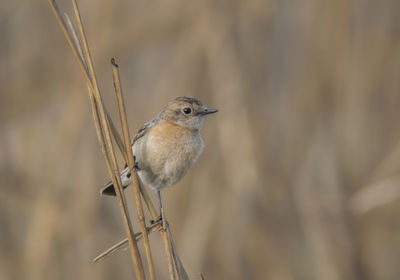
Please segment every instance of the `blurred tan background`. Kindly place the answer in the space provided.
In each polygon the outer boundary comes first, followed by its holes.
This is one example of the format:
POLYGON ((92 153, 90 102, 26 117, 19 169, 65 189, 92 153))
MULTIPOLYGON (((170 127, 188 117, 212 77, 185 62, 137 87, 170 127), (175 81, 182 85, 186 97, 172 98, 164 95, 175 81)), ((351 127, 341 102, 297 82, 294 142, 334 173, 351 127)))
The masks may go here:
MULTIPOLYGON (((400 2, 394 0, 372 1, 330 1, 324 0, 288 1, 209 1, 98 1, 79 1, 104 100, 116 121, 118 116, 114 99, 110 58, 114 55, 120 65, 122 84, 129 109, 128 116, 132 133, 157 113, 168 100, 181 95, 196 96, 209 106, 221 110, 206 121, 202 131, 206 147, 198 162, 178 185, 163 192, 166 210, 179 253, 190 276, 197 280, 201 271, 207 279, 305 279, 316 280, 363 279, 367 280, 398 279, 400 253, 400 2)), ((93 125, 85 80, 47 2, 43 1, 1 1, 0 9, 0 279, 133 279, 134 275, 128 251, 118 253, 94 265, 90 260, 125 235, 116 199, 99 197, 99 190, 108 177, 93 125)), ((152 241, 158 277, 165 280, 167 271, 162 243, 158 235, 152 234, 152 241)), ((58 4, 71 15, 71 2, 63 0, 58 4)), ((133 203, 132 189, 126 194, 133 203)))

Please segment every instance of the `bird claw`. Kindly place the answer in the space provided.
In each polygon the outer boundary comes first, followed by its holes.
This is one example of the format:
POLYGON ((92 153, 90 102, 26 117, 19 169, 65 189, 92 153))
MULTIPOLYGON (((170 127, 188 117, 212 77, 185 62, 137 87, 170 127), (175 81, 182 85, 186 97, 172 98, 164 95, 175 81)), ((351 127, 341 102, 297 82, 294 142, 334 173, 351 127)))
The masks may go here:
POLYGON ((140 170, 138 164, 137 159, 136 161, 136 156, 133 156, 134 162, 133 169, 140 170))
POLYGON ((158 220, 151 220, 150 222, 152 225, 157 223, 162 222, 162 216, 161 215, 156 219, 158 220))
MULTIPOLYGON (((164 224, 164 222, 162 217, 161 215, 156 219, 158 220, 150 220, 151 225, 153 225, 159 223, 162 225, 164 224)), ((169 222, 168 224, 167 220, 165 220, 165 226, 168 227, 169 227, 169 222)))

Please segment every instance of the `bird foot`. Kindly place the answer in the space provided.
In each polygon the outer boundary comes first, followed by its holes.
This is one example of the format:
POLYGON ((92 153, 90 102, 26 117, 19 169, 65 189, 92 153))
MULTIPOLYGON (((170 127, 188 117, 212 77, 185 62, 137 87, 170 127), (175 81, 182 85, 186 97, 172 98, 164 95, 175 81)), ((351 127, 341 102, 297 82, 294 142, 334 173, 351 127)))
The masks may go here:
POLYGON ((137 159, 136 161, 136 156, 133 156, 134 162, 133 168, 139 171, 140 170, 138 164, 137 159))
MULTIPOLYGON (((161 215, 155 220, 150 220, 151 225, 153 225, 157 223, 161 223, 163 226, 164 222, 162 217, 161 215)), ((169 227, 169 224, 166 219, 165 222, 166 227, 169 227)))
POLYGON ((151 220, 150 222, 152 225, 157 223, 162 222, 162 216, 161 215, 155 220, 151 220))

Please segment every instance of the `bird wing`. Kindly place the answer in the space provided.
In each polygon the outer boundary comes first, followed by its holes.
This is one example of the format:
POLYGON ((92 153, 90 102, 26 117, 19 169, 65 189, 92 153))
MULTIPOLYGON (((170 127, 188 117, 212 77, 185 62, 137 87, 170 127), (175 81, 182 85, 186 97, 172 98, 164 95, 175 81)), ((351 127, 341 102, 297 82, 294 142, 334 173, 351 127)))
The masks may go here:
POLYGON ((132 142, 132 145, 139 139, 145 135, 147 135, 146 134, 152 126, 159 122, 159 119, 157 118, 154 119, 144 124, 143 127, 140 128, 135 136, 135 137, 132 142))
MULTIPOLYGON (((146 123, 139 129, 132 142, 132 145, 139 139, 145 135, 149 130, 152 126, 159 122, 159 118, 156 118, 146 123)), ((129 185, 131 181, 130 180, 131 175, 130 170, 127 164, 126 164, 123 171, 121 173, 121 179, 122 185, 124 189, 129 185)), ((113 183, 114 182, 110 181, 101 189, 100 193, 104 195, 110 195, 115 196, 116 194, 113 183)))

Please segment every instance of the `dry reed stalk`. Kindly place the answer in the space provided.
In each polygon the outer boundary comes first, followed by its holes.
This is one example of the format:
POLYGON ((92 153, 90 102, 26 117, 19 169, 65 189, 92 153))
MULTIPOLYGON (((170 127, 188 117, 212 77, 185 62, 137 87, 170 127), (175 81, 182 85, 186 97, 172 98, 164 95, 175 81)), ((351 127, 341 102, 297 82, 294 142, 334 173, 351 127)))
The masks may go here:
MULTIPOLYGON (((114 73, 114 78, 118 79, 116 90, 121 117, 121 121, 124 133, 125 146, 105 107, 102 102, 88 46, 76 0, 72 0, 74 11, 78 25, 80 37, 83 44, 82 48, 76 32, 68 16, 66 14, 69 30, 54 0, 48 0, 53 11, 75 56, 76 57, 88 83, 89 93, 96 130, 104 157, 111 177, 114 184, 127 232, 128 238, 113 246, 95 259, 97 261, 129 243, 133 262, 138 279, 144 279, 144 273, 143 266, 137 246, 136 237, 140 235, 134 235, 121 183, 116 159, 110 135, 110 130, 126 162, 132 170, 133 166, 133 160, 127 123, 122 94, 120 86, 118 73, 114 73)), ((171 233, 166 223, 165 214, 163 211, 162 215, 164 219, 163 227, 150 227, 152 231, 159 230, 164 242, 165 251, 167 256, 170 279, 189 279, 175 248, 171 233)), ((141 202, 139 190, 153 219, 157 219, 157 215, 148 193, 137 178, 136 172, 133 168, 134 178, 133 182, 138 211, 138 215, 142 230, 139 238, 143 236, 145 241, 146 255, 148 259, 150 274, 152 279, 154 279, 154 268, 152 262, 149 242, 141 202)))
MULTIPOLYGON (((134 162, 130 137, 127 121, 125 104, 123 99, 120 79, 119 70, 114 58, 113 57, 111 61, 113 72, 114 86, 118 102, 118 104, 125 145, 126 151, 127 156, 128 154, 128 161, 127 163, 130 170, 134 170, 134 162)), ((141 228, 143 237, 145 250, 151 279, 155 279, 155 274, 148 235, 146 227, 145 219, 144 214, 138 183, 137 175, 135 172, 131 172, 131 177, 132 185, 136 202, 137 209, 137 213, 141 228)))
MULTIPOLYGON (((142 185, 140 180, 138 180, 139 186, 139 188, 144 200, 153 220, 156 220, 157 218, 157 216, 155 208, 152 202, 149 194, 144 186, 142 185)), ((136 170, 133 171, 136 173, 136 170)), ((137 178, 137 174, 135 174, 136 176, 137 178)))
MULTIPOLYGON (((161 225, 158 229, 163 239, 166 256, 168 260, 168 267, 170 275, 170 279, 177 279, 173 268, 175 268, 178 275, 178 279, 189 279, 188 276, 178 255, 175 248, 171 233, 164 230, 164 224, 159 224, 161 225)), ((156 212, 155 208, 146 189, 142 185, 140 180, 138 180, 140 190, 147 207, 153 219, 155 220, 158 218, 156 212)), ((106 256, 116 251, 125 247, 128 240, 124 239, 110 247, 95 258, 96 262, 100 260, 106 256)))
POLYGON ((165 226, 163 224, 163 227, 161 231, 160 232, 163 238, 165 251, 168 259, 168 266, 170 277, 171 280, 175 280, 176 278, 176 276, 173 264, 173 257, 171 253, 172 249, 171 251, 170 241, 169 237, 165 230, 165 226))
POLYGON ((78 60, 87 80, 90 89, 89 94, 92 106, 92 110, 95 122, 96 130, 97 134, 109 172, 115 187, 122 214, 129 242, 133 262, 135 269, 136 275, 138 279, 145 279, 143 267, 136 241, 134 238, 133 229, 130 220, 120 180, 119 172, 111 140, 109 127, 102 101, 100 95, 97 81, 95 75, 93 66, 81 19, 78 7, 76 1, 72 0, 75 15, 77 20, 81 38, 84 47, 83 52, 84 56, 81 55, 77 46, 80 42, 75 42, 72 38, 54 0, 49 0, 50 5, 60 24, 69 44, 78 60), (107 148, 106 146, 104 139, 107 143, 107 148), (86 58, 86 64, 84 59, 84 58, 86 58))
POLYGON ((174 267, 176 272, 178 276, 178 279, 189 280, 188 274, 187 273, 177 253, 172 235, 172 234, 168 225, 167 223, 167 226, 166 231, 164 231, 167 236, 168 234, 169 246, 170 250, 172 253, 172 258, 174 261, 174 267))
MULTIPOLYGON (((104 109, 100 94, 88 45, 76 0, 72 0, 74 10, 80 35, 83 45, 83 50, 86 58, 87 64, 92 80, 94 90, 93 93, 97 106, 93 106, 93 110, 99 109, 102 125, 109 153, 104 154, 106 160, 111 160, 112 166, 109 170, 110 175, 114 184, 116 191, 124 222, 131 250, 132 259, 138 279, 145 279, 144 271, 142 262, 138 248, 134 236, 133 228, 130 219, 125 199, 120 177, 120 173, 118 167, 113 146, 111 141, 110 130, 104 109)), ((104 138, 100 138, 100 142, 104 142, 104 138)))
MULTIPOLYGON (((112 246, 108 249, 93 259, 93 262, 96 262, 107 256, 120 249, 125 249, 127 246, 128 242, 128 238, 126 238, 112 246)), ((147 232, 151 232, 158 231, 162 228, 161 222, 157 222, 146 228, 147 232)), ((135 238, 137 242, 138 241, 143 237, 142 232, 140 232, 135 234, 135 238)))
POLYGON ((124 144, 120 136, 109 115, 107 111, 106 112, 107 116, 107 120, 111 129, 111 131, 116 142, 120 151, 124 158, 125 162, 128 162, 128 156, 124 148, 124 144))

